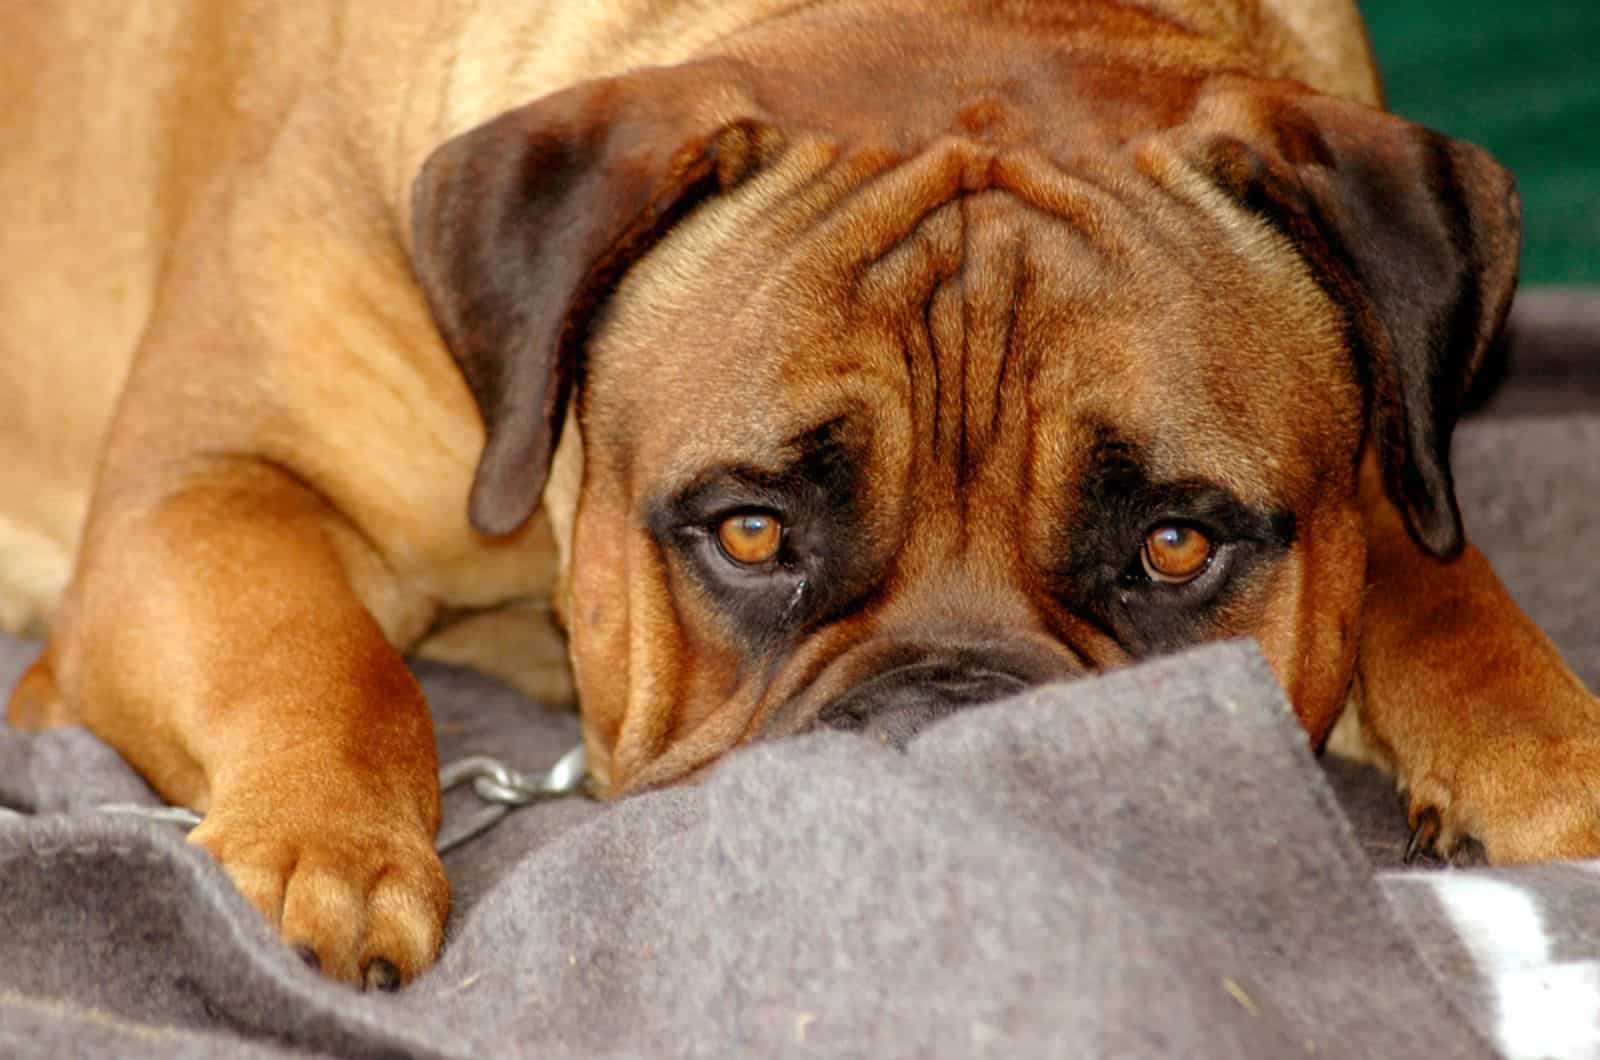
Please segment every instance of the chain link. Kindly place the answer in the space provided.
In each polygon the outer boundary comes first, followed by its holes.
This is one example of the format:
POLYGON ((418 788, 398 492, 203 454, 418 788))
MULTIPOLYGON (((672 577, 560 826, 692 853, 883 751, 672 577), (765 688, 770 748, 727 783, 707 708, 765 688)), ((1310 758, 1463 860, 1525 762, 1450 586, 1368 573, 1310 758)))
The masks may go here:
MULTIPOLYGON (((483 806, 468 816, 442 824, 434 845, 441 855, 486 832, 514 809, 538 801, 582 792, 587 774, 585 749, 581 744, 566 753, 545 773, 524 774, 489 756, 470 756, 446 765, 440 772, 441 794, 469 783, 483 806)), ((157 807, 128 803, 112 803, 96 806, 99 811, 140 817, 151 821, 173 823, 192 829, 202 821, 202 815, 183 807, 157 807)), ((24 816, 0 807, 0 819, 24 816)))
POLYGON ((456 761, 442 769, 440 779, 441 792, 447 792, 470 782, 474 793, 485 805, 472 816, 444 824, 436 840, 436 849, 442 854, 487 831, 512 810, 535 800, 562 796, 580 791, 586 778, 586 754, 581 744, 568 752, 545 773, 530 775, 514 770, 498 760, 487 756, 473 756, 456 761))
POLYGON ((180 824, 187 828, 197 827, 203 819, 201 814, 183 807, 169 806, 158 807, 129 803, 109 803, 97 805, 96 809, 104 812, 134 816, 153 821, 180 824))

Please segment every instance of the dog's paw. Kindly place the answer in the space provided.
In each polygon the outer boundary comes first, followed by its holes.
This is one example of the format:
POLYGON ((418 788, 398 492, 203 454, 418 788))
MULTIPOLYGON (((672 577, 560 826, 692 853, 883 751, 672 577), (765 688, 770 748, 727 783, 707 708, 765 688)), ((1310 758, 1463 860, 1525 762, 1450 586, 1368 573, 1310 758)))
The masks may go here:
POLYGON ((1405 855, 1408 863, 1428 855, 1458 864, 1486 860, 1494 865, 1600 857, 1600 737, 1525 737, 1481 746, 1447 772, 1430 770, 1412 778, 1408 786, 1408 818, 1413 833, 1405 855))
POLYGON ((316 819, 290 814, 269 815, 227 807, 211 810, 189 838, 217 859, 242 893, 278 928, 281 936, 309 965, 338 980, 366 988, 394 990, 431 965, 440 947, 449 904, 449 884, 430 837, 414 825, 378 817, 316 819))

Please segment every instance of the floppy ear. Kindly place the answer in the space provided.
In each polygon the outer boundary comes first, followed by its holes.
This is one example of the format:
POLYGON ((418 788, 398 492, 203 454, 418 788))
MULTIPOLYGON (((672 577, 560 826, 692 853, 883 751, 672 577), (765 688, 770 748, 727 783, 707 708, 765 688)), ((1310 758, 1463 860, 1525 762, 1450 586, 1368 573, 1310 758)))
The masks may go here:
POLYGON ((1473 377, 1504 321, 1516 284, 1520 238, 1520 212, 1512 176, 1483 150, 1367 107, 1323 96, 1303 95, 1282 102, 1266 123, 1274 142, 1260 148, 1229 137, 1213 142, 1208 159, 1213 177, 1238 200, 1267 218, 1300 252, 1323 288, 1343 311, 1366 394, 1369 432, 1378 449, 1387 489, 1417 542, 1437 557, 1458 553, 1464 540, 1449 462, 1450 438, 1473 377))
POLYGON ((443 144, 428 158, 413 187, 414 267, 440 332, 477 402, 488 435, 472 487, 469 514, 474 527, 487 535, 506 534, 522 526, 537 508, 559 435, 588 322, 611 287, 672 223, 708 195, 739 181, 775 146, 776 137, 742 88, 738 63, 714 60, 583 83, 512 111, 443 144))

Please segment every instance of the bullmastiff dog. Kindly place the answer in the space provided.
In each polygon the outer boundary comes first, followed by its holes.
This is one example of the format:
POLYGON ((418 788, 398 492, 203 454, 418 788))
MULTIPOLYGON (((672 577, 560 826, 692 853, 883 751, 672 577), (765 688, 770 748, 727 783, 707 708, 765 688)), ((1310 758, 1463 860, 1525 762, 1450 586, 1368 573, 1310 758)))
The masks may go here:
POLYGON ((440 947, 449 887, 431 842, 441 813, 430 715, 403 652, 479 661, 550 698, 576 694, 596 790, 613 797, 686 777, 754 738, 958 707, 1220 637, 1257 637, 1315 747, 1335 726, 1397 772, 1420 845, 1446 852, 1470 836, 1498 863, 1600 852, 1600 709, 1463 536, 1448 460, 1453 422, 1514 291, 1520 234, 1512 177, 1483 151, 1387 115, 1355 5, 1337 0, 618 0, 578 3, 170 1, 150 4, 24 5, 6 17, 0 295, 0 580, 6 627, 50 636, 9 703, 17 726, 83 723, 118 748, 166 798, 205 813, 193 835, 290 942, 331 977, 390 988, 424 970, 440 947))

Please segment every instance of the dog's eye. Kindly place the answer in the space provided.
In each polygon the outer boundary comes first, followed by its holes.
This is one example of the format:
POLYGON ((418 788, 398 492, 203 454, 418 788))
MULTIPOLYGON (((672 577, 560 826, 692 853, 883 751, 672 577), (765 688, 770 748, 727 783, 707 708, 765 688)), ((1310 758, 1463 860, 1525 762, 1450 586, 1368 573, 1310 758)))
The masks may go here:
POLYGON ((717 529, 717 539, 724 554, 735 563, 746 566, 760 566, 771 562, 778 554, 782 541, 783 526, 778 517, 770 512, 745 511, 723 519, 717 529))
POLYGON ((1141 550, 1141 561, 1145 572, 1152 580, 1168 584, 1182 584, 1191 581, 1205 570, 1213 554, 1212 541, 1194 526, 1178 523, 1165 523, 1157 526, 1145 536, 1141 550))

